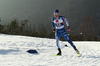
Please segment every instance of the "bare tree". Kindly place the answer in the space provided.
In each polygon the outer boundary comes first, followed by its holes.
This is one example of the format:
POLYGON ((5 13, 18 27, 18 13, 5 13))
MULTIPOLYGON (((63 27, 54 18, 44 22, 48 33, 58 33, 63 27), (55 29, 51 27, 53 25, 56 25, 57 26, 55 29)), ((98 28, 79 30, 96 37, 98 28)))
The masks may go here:
POLYGON ((84 22, 82 26, 81 27, 82 33, 84 40, 89 40, 94 39, 96 32, 96 22, 90 17, 86 17, 84 20, 84 22))

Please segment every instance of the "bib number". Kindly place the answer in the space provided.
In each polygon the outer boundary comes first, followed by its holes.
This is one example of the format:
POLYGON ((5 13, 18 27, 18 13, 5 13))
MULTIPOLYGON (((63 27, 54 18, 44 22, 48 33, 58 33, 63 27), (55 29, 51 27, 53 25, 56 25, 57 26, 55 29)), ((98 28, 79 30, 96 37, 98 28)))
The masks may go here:
POLYGON ((60 23, 56 23, 56 26, 59 27, 60 25, 60 23))

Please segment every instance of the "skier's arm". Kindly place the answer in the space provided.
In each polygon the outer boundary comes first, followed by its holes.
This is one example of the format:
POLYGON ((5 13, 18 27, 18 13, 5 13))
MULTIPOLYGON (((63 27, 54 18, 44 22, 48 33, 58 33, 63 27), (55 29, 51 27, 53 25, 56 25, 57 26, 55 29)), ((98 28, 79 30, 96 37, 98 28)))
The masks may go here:
POLYGON ((68 21, 64 16, 63 19, 66 23, 67 27, 69 26, 69 22, 68 21))
POLYGON ((70 31, 69 22, 68 21, 64 16, 63 19, 66 23, 68 31, 70 31))
POLYGON ((55 32, 55 25, 53 21, 55 20, 53 18, 52 21, 52 31, 55 32))
POLYGON ((53 21, 52 24, 52 29, 55 29, 55 25, 53 21))

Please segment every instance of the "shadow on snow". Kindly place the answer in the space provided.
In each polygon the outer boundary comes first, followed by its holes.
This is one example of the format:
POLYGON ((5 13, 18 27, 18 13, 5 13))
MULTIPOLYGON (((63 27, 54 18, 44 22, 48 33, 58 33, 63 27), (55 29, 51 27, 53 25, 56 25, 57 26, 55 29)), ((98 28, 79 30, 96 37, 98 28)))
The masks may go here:
POLYGON ((19 50, 10 49, 4 50, 6 49, 1 49, 0 52, 0 54, 5 55, 12 52, 18 52, 19 50))

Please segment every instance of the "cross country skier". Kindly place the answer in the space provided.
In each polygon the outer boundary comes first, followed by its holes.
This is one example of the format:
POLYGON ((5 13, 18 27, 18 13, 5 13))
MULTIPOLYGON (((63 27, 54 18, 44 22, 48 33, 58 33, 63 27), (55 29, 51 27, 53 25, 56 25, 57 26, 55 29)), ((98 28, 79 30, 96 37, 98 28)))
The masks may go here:
POLYGON ((78 50, 71 40, 70 39, 68 35, 65 30, 64 25, 64 21, 67 25, 67 28, 69 32, 70 30, 70 29, 68 21, 64 16, 60 16, 59 14, 59 10, 55 10, 54 13, 54 17, 52 19, 52 29, 53 27, 52 31, 55 32, 56 44, 58 48, 59 53, 58 51, 57 55, 61 55, 62 54, 59 44, 59 40, 62 35, 66 40, 66 41, 70 42, 69 43, 74 49, 78 55, 79 57, 80 55, 80 54, 78 50), (56 30, 55 31, 55 29, 56 29, 56 30))

